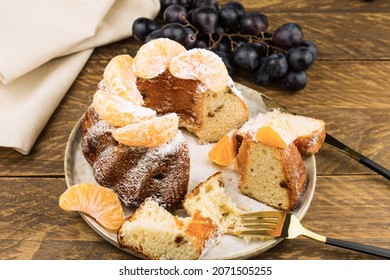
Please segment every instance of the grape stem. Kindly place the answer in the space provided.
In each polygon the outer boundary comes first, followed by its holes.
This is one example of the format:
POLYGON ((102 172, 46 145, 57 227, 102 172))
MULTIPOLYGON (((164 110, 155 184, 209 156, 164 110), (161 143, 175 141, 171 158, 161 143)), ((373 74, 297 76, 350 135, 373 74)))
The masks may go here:
MULTIPOLYGON (((230 34, 222 33, 218 33, 218 39, 214 40, 211 33, 208 34, 209 40, 209 44, 208 49, 210 50, 214 48, 224 37, 228 38, 230 42, 230 47, 231 51, 235 51, 235 50, 240 44, 233 39, 233 37, 237 37, 245 39, 249 43, 260 43, 266 47, 266 56, 270 55, 269 54, 269 50, 272 49, 285 54, 288 52, 283 49, 273 45, 269 44, 268 41, 272 41, 272 38, 268 38, 264 35, 264 31, 260 33, 261 36, 242 34, 238 33, 230 34)), ((199 30, 186 19, 185 20, 185 27, 189 27, 194 30, 195 35, 199 35, 199 30)))
POLYGON ((185 21, 185 25, 182 26, 187 27, 188 27, 192 29, 193 29, 195 35, 198 35, 199 33, 198 29, 193 25, 186 19, 184 19, 185 21))

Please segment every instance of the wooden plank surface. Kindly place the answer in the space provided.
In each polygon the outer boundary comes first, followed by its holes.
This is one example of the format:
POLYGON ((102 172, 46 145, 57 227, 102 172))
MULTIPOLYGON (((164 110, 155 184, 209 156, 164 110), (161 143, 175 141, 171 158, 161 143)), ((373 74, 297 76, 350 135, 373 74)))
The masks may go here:
MULTIPOLYGON (((59 196, 66 190, 65 180, 61 178, 27 178, 0 178, 0 203, 1 207, 0 224, 0 259, 132 259, 133 257, 123 252, 106 242, 88 226, 77 212, 66 212, 59 208, 58 203, 59 196)), ((322 176, 318 178, 315 195, 309 210, 302 223, 306 227, 314 232, 332 237, 381 247, 390 248, 390 196, 383 195, 390 190, 387 182, 376 176, 322 176)), ((295 240, 286 240, 268 252, 253 258, 260 259, 340 259, 376 259, 371 256, 332 247, 309 240, 303 237, 299 237, 295 240), (312 254, 307 254, 308 249, 312 254)))

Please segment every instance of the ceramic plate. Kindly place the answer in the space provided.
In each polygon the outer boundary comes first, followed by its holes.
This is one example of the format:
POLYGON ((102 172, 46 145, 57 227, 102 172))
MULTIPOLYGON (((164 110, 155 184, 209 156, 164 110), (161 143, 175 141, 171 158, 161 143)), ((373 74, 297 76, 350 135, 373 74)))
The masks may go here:
MULTIPOLYGON (((182 131, 189 144, 191 160, 191 170, 189 186, 189 191, 212 175, 218 171, 223 171, 225 179, 225 187, 227 191, 232 197, 238 206, 242 206, 251 211, 270 210, 274 209, 265 205, 243 195, 238 192, 237 187, 238 177, 232 166, 219 168, 208 160, 207 155, 213 144, 205 145, 199 145, 195 137, 186 131, 182 131)), ((246 259, 264 252, 278 244, 282 239, 280 238, 263 241, 255 241, 247 242, 240 238, 228 235, 224 235, 219 243, 208 251, 203 257, 203 259, 246 259)), ((81 143, 80 120, 74 128, 69 138, 66 149, 65 160, 65 176, 68 187, 80 183, 96 183, 90 166, 84 158, 81 149, 81 143)), ((305 159, 305 164, 309 178, 309 184, 301 206, 293 212, 300 220, 304 217, 309 207, 312 200, 315 188, 316 178, 316 165, 314 155, 305 159)), ((262 101, 259 93, 249 88, 239 84, 236 84, 248 105, 251 117, 261 112, 267 111, 262 101)), ((116 233, 108 231, 103 228, 87 215, 80 213, 89 226, 110 243, 119 248, 116 237, 116 233)), ((125 251, 137 257, 142 257, 134 252, 126 249, 125 251)), ((125 208, 126 217, 132 213, 130 209, 125 208)), ((179 210, 176 214, 180 215, 184 212, 179 210)))

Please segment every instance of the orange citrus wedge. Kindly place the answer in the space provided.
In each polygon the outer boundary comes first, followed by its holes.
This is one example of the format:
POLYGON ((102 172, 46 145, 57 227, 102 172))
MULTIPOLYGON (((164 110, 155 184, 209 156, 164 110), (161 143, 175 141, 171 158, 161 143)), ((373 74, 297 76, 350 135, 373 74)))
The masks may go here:
POLYGON ((169 66, 170 62, 172 58, 180 53, 187 51, 182 45, 172 40, 165 38, 160 38, 152 40, 145 44, 141 46, 136 55, 134 59, 135 71, 136 76, 147 79, 155 77, 159 75, 165 71, 169 66))
POLYGON ((113 190, 97 185, 86 183, 88 184, 78 184, 70 187, 60 196, 59 205, 63 210, 74 211, 79 211, 84 213, 91 217, 108 230, 117 230, 121 225, 124 219, 124 213, 119 199, 113 190))
POLYGON ((123 98, 137 105, 143 105, 143 100, 142 96, 138 90, 136 84, 136 77, 133 68, 133 58, 128 55, 118 55, 111 59, 111 60, 106 67, 103 74, 104 80, 104 84, 107 88, 110 93, 118 95, 123 98))
POLYGON ((237 150, 237 144, 236 137, 237 129, 235 129, 230 132, 222 137, 212 148, 209 152, 208 154, 208 158, 215 163, 222 166, 227 166, 233 161, 236 156, 237 150))
POLYGON ((205 49, 191 49, 190 51, 183 52, 172 58, 169 68, 170 73, 177 78, 199 80, 209 89, 216 92, 224 90, 228 86, 229 78, 228 72, 225 65, 220 57, 213 52, 205 49))
POLYGON ((131 102, 127 101, 120 97, 112 94, 107 93, 99 89, 94 95, 92 104, 94 108, 99 115, 104 121, 110 125, 120 127, 154 117, 157 113, 152 109, 136 105, 131 102))
POLYGON ((179 117, 175 113, 171 113, 160 117, 156 117, 151 119, 145 120, 141 122, 128 125, 114 130, 112 134, 115 139, 120 143, 131 146, 152 147, 156 147, 165 143, 173 138, 175 134, 178 129, 179 117))
POLYGON ((280 118, 273 118, 271 120, 261 127, 260 127, 256 133, 256 138, 259 142, 263 144, 280 148, 285 148, 296 139, 297 133, 295 129, 291 124, 291 123, 284 119, 280 118))

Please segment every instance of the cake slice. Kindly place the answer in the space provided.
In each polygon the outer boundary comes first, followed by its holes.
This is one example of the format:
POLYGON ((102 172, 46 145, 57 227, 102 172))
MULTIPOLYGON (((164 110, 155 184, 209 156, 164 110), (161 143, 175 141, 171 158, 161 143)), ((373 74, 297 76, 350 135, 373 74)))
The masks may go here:
POLYGON ((321 136, 324 131, 324 126, 322 121, 275 111, 264 114, 260 114, 255 118, 247 122, 237 133, 238 137, 239 148, 236 160, 236 166, 239 176, 239 189, 242 194, 246 195, 275 208, 286 211, 291 211, 299 206, 306 189, 309 180, 303 160, 302 155, 307 155, 317 151, 322 144, 321 136), (301 151, 296 145, 297 141, 307 143, 307 145, 301 145, 301 151), (306 128, 301 127, 306 124, 306 128))
POLYGON ((136 212, 124 221, 118 232, 117 237, 118 243, 121 247, 130 249, 143 255, 148 259, 174 260, 185 260, 198 259, 220 239, 221 232, 217 224, 213 222, 210 218, 204 218, 198 210, 190 217, 182 218, 174 216, 162 207, 155 201, 151 199, 147 199, 136 211, 136 212))
POLYGON ((199 210, 202 216, 211 218, 220 228, 223 234, 227 233, 228 228, 233 229, 239 226, 240 222, 240 218, 239 217, 240 211, 235 204, 230 196, 226 192, 224 185, 223 175, 221 172, 217 172, 210 177, 205 181, 201 183, 197 186, 189 193, 185 197, 183 204, 185 211, 191 216, 199 210))

